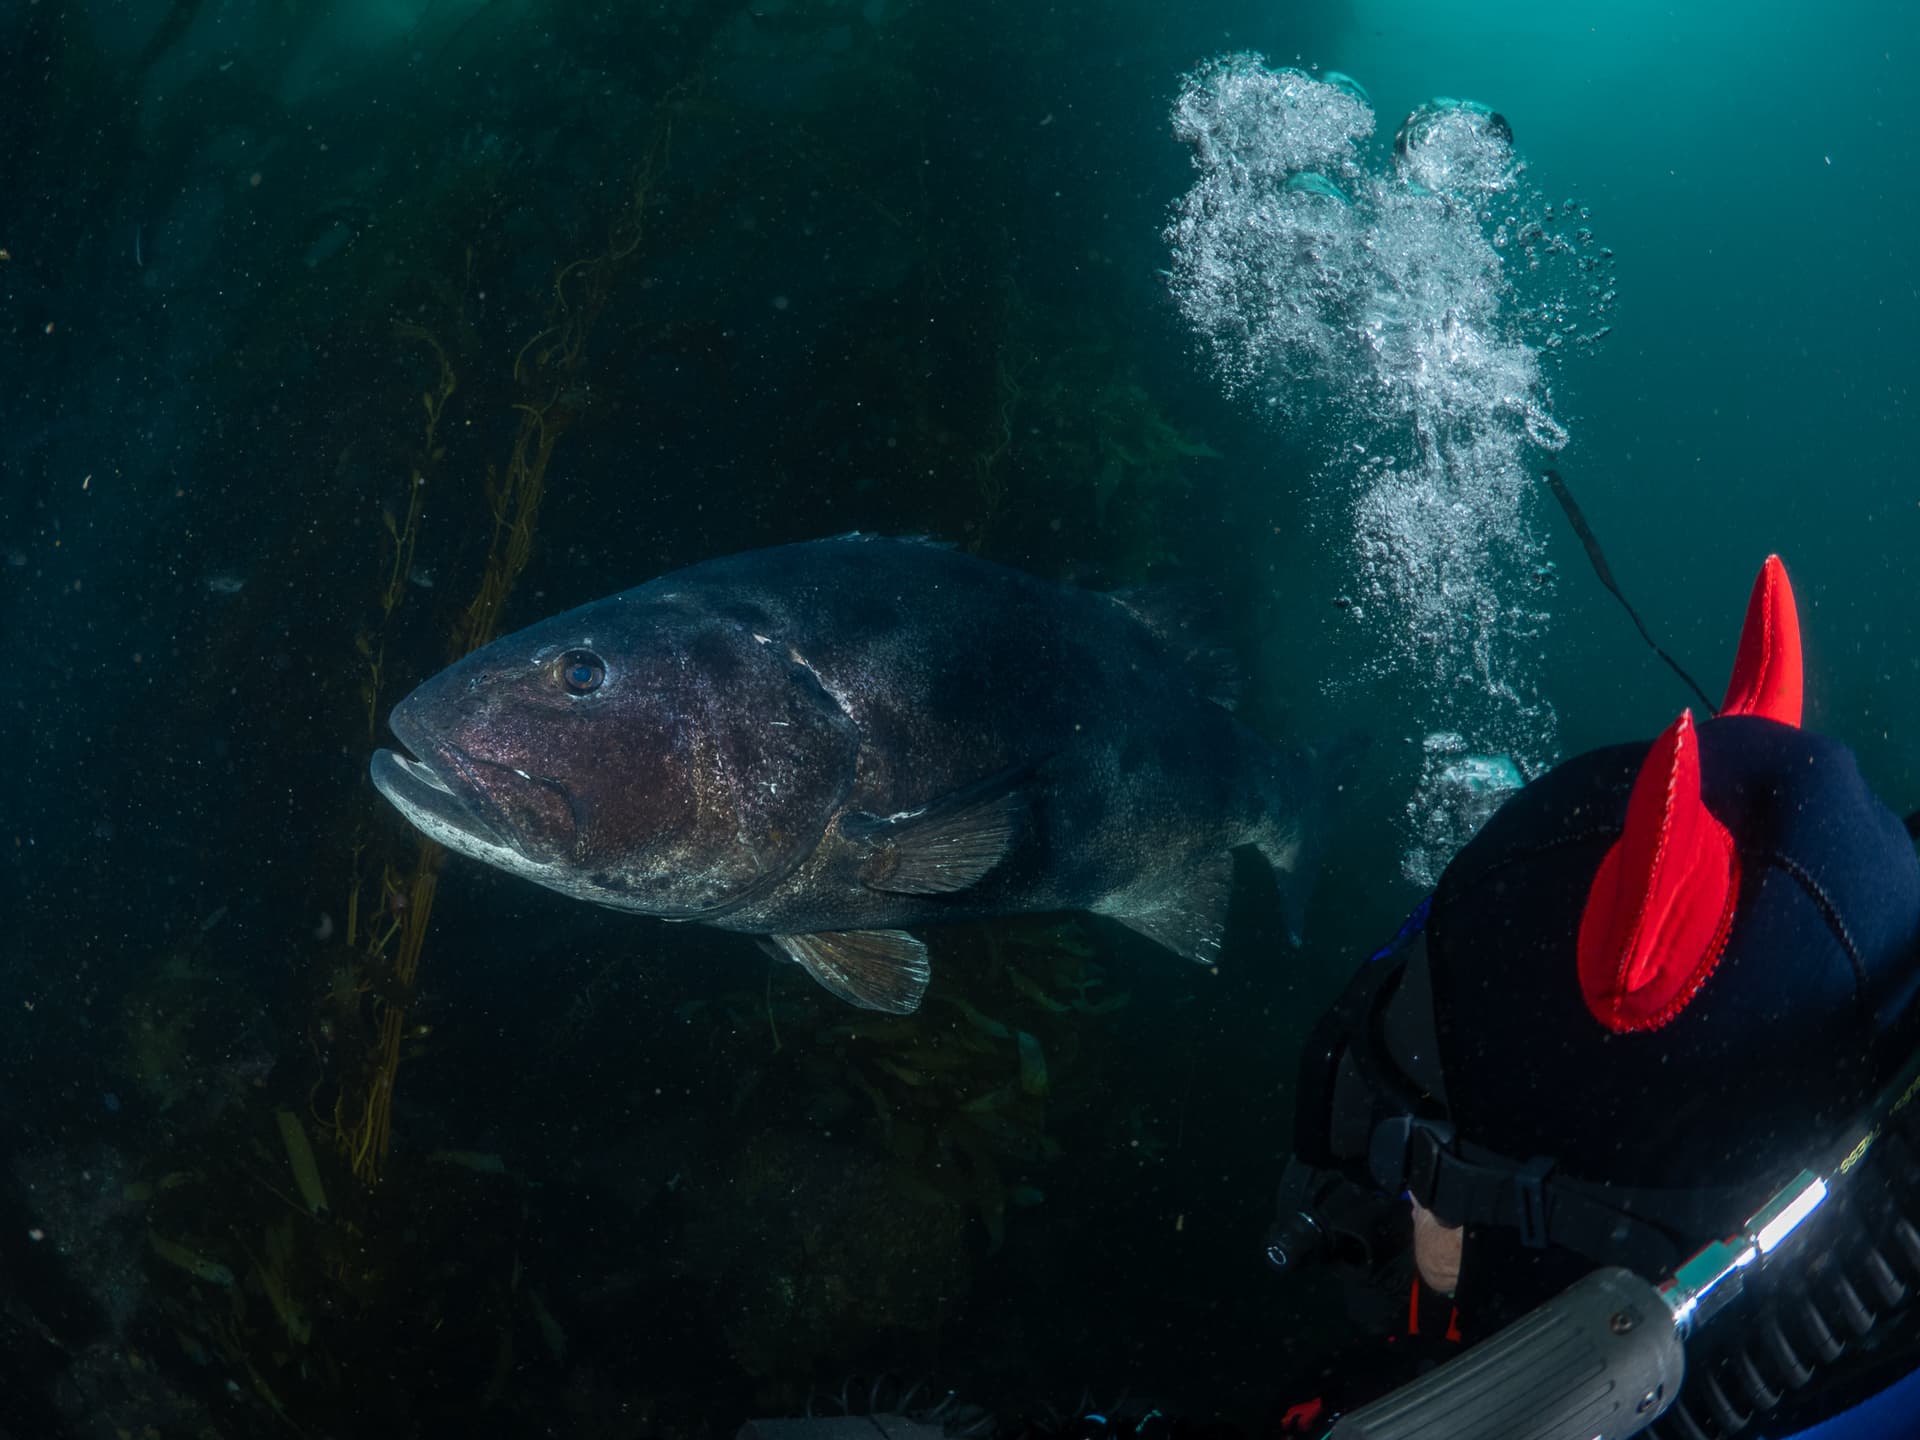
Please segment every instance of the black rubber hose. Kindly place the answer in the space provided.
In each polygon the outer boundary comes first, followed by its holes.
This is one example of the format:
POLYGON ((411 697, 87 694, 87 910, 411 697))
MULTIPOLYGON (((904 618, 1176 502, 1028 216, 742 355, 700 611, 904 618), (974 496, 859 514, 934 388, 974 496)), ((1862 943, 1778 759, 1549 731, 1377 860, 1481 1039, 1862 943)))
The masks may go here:
MULTIPOLYGON (((1598 540, 1562 478, 1556 470, 1548 469, 1543 476, 1583 546, 1598 580, 1620 603, 1645 642, 1694 692, 1710 717, 1718 714, 1718 709, 1683 667, 1657 643, 1615 580, 1598 540)), ((1915 836, 1920 836, 1920 830, 1910 830, 1915 836)))
POLYGON ((1789 1387, 1796 1389, 1802 1388, 1813 1379, 1814 1370, 1794 1349, 1781 1322, 1777 1307, 1761 1325, 1761 1339, 1778 1373, 1789 1387))
POLYGON ((1828 1282, 1828 1298, 1834 1302, 1842 1324, 1857 1339, 1869 1334, 1877 1317, 1867 1306, 1848 1278, 1843 1274, 1835 1273, 1828 1282))
MULTIPOLYGON (((1661 1428, 1666 1429, 1670 1420, 1672 1433, 1680 1440, 1715 1440, 1701 1424, 1692 1415, 1689 1397, 1676 1404, 1666 1417, 1662 1417, 1661 1428)), ((1659 1440, 1664 1440, 1664 1436, 1659 1436, 1659 1440)))
POLYGON ((1811 1299, 1803 1296, 1794 1307, 1799 1332, 1812 1354, 1817 1365, 1829 1365, 1839 1359, 1845 1348, 1811 1299))
POLYGON ((1864 1248, 1860 1258, 1860 1268, 1874 1299, 1883 1313, 1899 1306, 1907 1298, 1908 1288, 1895 1274, 1887 1259, 1878 1248, 1869 1245, 1864 1248))
POLYGON ((1904 1217, 1900 1217, 1892 1228, 1892 1235, 1897 1251, 1910 1273, 1920 1278, 1920 1232, 1904 1217))
POLYGON ((1703 1397, 1710 1413, 1724 1435, 1738 1435, 1753 1420, 1753 1411, 1739 1408, 1727 1394, 1717 1374, 1709 1371, 1702 1376, 1703 1397))
POLYGON ((1784 1397, 1784 1392, 1771 1386, 1761 1374, 1750 1347, 1737 1347, 1729 1357, 1729 1365, 1746 1394, 1747 1401, 1755 1412, 1765 1413, 1777 1408, 1784 1397))

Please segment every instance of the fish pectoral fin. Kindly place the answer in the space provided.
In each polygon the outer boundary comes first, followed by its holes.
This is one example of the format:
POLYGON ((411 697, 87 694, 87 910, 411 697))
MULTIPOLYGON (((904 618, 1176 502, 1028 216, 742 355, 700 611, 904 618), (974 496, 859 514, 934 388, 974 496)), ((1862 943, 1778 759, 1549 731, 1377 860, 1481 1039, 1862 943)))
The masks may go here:
POLYGON ((1228 913, 1234 869, 1233 855, 1226 852, 1188 871, 1158 893, 1144 894, 1133 892, 1115 897, 1111 907, 1099 911, 1189 960, 1212 966, 1218 961, 1228 913))
POLYGON ((931 978, 925 943, 900 930, 858 930, 790 935, 778 934, 768 937, 780 951, 803 967, 817 982, 842 999, 862 1008, 896 1014, 909 1014, 918 1009, 931 978))
POLYGON ((1027 796, 1012 773, 947 797, 907 816, 888 818, 859 813, 842 817, 841 834, 862 849, 859 880, 871 889, 896 894, 945 894, 963 890, 978 882, 1006 857, 1014 844, 1028 809, 1027 796))

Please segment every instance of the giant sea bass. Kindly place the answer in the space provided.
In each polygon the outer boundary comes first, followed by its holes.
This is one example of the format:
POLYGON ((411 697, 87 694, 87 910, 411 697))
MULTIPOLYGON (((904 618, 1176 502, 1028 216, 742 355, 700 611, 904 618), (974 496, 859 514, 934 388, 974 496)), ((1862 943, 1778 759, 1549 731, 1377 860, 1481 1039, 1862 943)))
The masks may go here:
POLYGON ((1313 869, 1326 787, 1312 751, 1272 747, 1230 714, 1228 675, 1187 591, 1098 593, 1063 586, 932 543, 852 536, 769 548, 696 565, 533 625, 482 648, 426 682, 393 709, 390 728, 409 754, 380 749, 371 761, 374 784, 418 829, 451 849, 585 901, 762 936, 853 1005, 905 1014, 917 1008, 930 977, 925 946, 906 927, 1027 912, 1079 909, 1110 916, 1187 958, 1210 964, 1219 951, 1237 847, 1254 847, 1271 868, 1296 936, 1313 869))

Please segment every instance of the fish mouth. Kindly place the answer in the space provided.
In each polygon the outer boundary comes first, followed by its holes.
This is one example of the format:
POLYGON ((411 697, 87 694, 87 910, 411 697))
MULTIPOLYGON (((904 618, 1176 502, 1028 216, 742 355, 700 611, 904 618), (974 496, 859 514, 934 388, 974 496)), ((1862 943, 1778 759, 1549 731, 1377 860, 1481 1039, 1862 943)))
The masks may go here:
MULTIPOLYGON (((483 794, 466 783, 457 791, 441 773, 443 768, 463 781, 472 772, 448 746, 447 753, 435 757, 438 764, 386 749, 376 750, 369 769, 374 786, 417 828, 433 839, 463 853, 475 854, 478 846, 490 851, 515 850, 510 836, 488 811, 483 794)), ((416 743, 408 747, 433 753, 431 748, 416 743)))
POLYGON ((402 749, 375 751, 369 774, 379 792, 428 838, 471 858, 550 883, 550 872, 569 863, 582 831, 566 787, 557 780, 534 775, 510 763, 481 756, 446 738, 420 714, 411 696, 389 716, 389 725, 402 749))

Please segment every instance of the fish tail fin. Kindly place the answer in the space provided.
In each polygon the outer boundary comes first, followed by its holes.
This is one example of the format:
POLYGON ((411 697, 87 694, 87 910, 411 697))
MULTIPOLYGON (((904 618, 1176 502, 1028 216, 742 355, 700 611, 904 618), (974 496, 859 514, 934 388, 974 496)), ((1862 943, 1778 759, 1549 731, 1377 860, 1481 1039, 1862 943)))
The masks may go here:
POLYGON ((1337 806, 1352 783, 1371 741, 1364 733, 1352 731, 1331 741, 1298 747, 1284 756, 1271 784, 1262 821, 1251 841, 1272 870, 1291 944, 1302 945, 1307 907, 1318 876, 1328 830, 1337 806))

